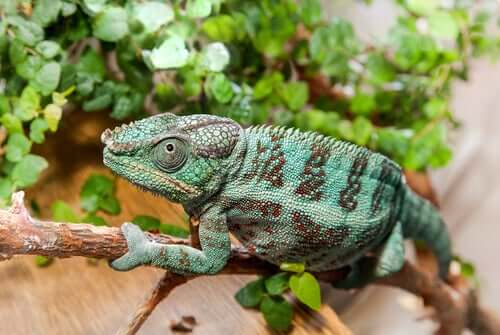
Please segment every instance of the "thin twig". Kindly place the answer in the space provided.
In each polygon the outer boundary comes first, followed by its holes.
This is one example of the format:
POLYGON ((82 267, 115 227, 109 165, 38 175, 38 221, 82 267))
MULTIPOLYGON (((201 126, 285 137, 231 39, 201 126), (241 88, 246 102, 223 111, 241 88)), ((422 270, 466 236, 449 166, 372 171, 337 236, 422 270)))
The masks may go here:
MULTIPOLYGON (((139 329, 159 303, 164 299, 172 292, 174 288, 183 284, 195 277, 185 277, 168 272, 165 273, 151 292, 147 300, 138 307, 134 315, 126 328, 122 329, 117 332, 117 335, 134 335, 139 329)), ((198 232, 198 221, 194 219, 190 219, 189 225, 190 231, 190 245, 196 248, 200 248, 200 244, 198 232)))
POLYGON ((160 280, 148 298, 137 310, 131 321, 129 323, 126 328, 120 329, 115 335, 135 335, 159 303, 164 299, 177 287, 186 283, 192 277, 187 277, 175 274, 166 271, 164 275, 160 280))

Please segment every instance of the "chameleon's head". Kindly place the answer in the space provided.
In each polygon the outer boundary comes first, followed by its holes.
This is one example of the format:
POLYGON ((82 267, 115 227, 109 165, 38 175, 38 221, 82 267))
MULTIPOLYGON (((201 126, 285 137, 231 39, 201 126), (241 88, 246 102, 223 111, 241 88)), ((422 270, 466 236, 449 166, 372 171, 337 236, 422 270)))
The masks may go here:
POLYGON ((140 187, 179 203, 187 203, 210 196, 218 190, 222 179, 227 173, 229 162, 228 158, 237 143, 241 129, 239 125, 230 119, 208 115, 177 116, 172 114, 160 114, 118 127, 113 130, 106 129, 100 138, 105 145, 104 152, 104 163, 114 171, 140 187))

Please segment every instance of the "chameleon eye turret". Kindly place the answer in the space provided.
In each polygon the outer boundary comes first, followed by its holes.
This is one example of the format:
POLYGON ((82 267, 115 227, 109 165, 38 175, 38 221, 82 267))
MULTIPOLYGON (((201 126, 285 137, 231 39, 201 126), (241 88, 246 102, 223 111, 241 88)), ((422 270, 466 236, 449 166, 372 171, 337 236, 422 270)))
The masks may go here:
POLYGON ((111 264, 116 270, 128 270, 143 264, 151 264, 177 273, 212 274, 222 270, 230 254, 230 232, 241 241, 251 254, 278 265, 285 262, 303 263, 308 271, 326 271, 348 266, 352 269, 347 278, 337 285, 344 288, 359 287, 373 279, 385 276, 400 270, 404 262, 404 238, 412 238, 426 241, 438 258, 441 277, 446 278, 451 257, 451 247, 447 230, 438 212, 430 203, 413 193, 405 183, 399 166, 385 156, 355 145, 330 138, 311 132, 304 133, 299 130, 258 126, 245 129, 231 119, 208 115, 177 116, 170 114, 162 114, 103 132, 104 161, 111 169, 144 189, 161 195, 172 201, 181 203, 189 214, 197 216, 200 221, 199 231, 201 250, 179 245, 164 245, 149 241, 138 227, 131 224, 122 225, 122 230, 128 241, 129 252, 111 264), (363 256, 369 253, 378 255, 377 262, 362 262, 363 256))
POLYGON ((162 170, 168 173, 174 172, 178 170, 183 166, 187 159, 189 147, 188 147, 187 143, 182 140, 175 138, 167 138, 156 145, 154 149, 154 162, 157 167, 162 170))

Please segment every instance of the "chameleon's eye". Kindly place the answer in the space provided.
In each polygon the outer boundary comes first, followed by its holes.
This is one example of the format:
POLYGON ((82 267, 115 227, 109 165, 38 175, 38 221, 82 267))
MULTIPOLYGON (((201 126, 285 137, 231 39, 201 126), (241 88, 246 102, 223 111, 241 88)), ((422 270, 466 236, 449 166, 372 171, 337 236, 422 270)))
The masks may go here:
POLYGON ((174 172, 178 170, 182 167, 185 162, 187 158, 187 146, 185 142, 179 139, 175 138, 167 138, 156 145, 156 146, 153 150, 153 155, 154 163, 162 170, 166 172, 174 172))

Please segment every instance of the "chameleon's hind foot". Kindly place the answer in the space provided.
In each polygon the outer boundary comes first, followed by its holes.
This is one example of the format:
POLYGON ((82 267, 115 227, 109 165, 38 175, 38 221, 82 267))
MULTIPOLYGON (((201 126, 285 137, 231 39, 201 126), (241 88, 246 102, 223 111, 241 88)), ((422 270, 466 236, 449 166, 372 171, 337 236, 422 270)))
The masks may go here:
POLYGON ((333 287, 341 289, 357 289, 362 288, 368 284, 373 280, 373 269, 375 265, 376 260, 372 258, 364 258, 351 265, 351 269, 347 276, 342 280, 332 283, 333 287))
POLYGON ((109 263, 109 264, 114 270, 121 271, 127 271, 139 266, 147 263, 148 259, 148 249, 150 242, 142 230, 137 225, 130 223, 124 223, 121 227, 122 232, 126 239, 127 240, 128 252, 119 258, 109 263))

